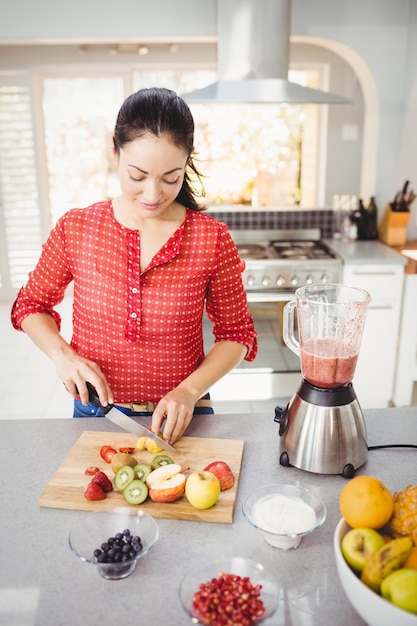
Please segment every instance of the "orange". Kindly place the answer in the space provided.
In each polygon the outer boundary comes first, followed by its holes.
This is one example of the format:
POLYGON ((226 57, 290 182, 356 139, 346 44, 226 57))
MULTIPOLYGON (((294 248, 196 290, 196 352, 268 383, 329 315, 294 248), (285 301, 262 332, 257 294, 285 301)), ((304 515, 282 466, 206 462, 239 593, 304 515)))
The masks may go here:
POLYGON ((341 513, 346 522, 353 528, 364 527, 376 529, 382 528, 390 519, 393 512, 394 505, 393 496, 386 486, 377 478, 370 476, 356 476, 345 485, 340 494, 339 499, 339 504, 341 513))
MULTIPOLYGON (((411 550, 410 554, 405 562, 402 567, 405 568, 410 568, 417 569, 417 545, 415 545, 411 550)), ((415 542, 415 537, 414 540, 415 542)))

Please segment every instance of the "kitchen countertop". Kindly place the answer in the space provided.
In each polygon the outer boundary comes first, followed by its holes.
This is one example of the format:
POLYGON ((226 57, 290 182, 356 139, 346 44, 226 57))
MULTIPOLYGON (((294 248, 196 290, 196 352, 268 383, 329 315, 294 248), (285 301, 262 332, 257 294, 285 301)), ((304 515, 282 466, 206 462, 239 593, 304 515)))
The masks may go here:
POLYGON ((360 241, 343 241, 335 239, 328 239, 324 241, 332 250, 340 256, 345 264, 400 264, 405 266, 408 260, 402 255, 391 247, 378 240, 360 241))
MULTIPOLYGON (((84 430, 118 431, 117 427, 102 418, 66 419, 2 420, 0 424, 2 447, 0 480, 2 498, 0 563, 0 624, 26 626, 67 626, 124 623, 168 626, 184 626, 189 622, 180 605, 178 588, 182 575, 201 560, 223 555, 239 555, 257 558, 274 571, 282 588, 278 612, 264 624, 279 626, 363 626, 363 622, 348 602, 337 576, 332 545, 334 529, 340 517, 337 498, 347 480, 337 475, 320 475, 280 466, 278 459, 278 426, 270 414, 232 414, 195 417, 186 434, 191 436, 244 439, 245 445, 237 502, 233 525, 159 519, 160 539, 151 552, 142 559, 131 576, 121 581, 107 581, 99 577, 95 569, 77 560, 68 547, 68 536, 71 526, 86 514, 79 511, 39 508, 36 500, 84 430), (247 523, 241 510, 243 500, 255 487, 272 482, 291 482, 316 491, 325 502, 328 512, 324 525, 310 536, 305 537, 298 549, 284 553, 267 545, 258 532, 247 523)), ((417 444, 417 406, 364 411, 370 445, 417 444)), ((416 481, 416 450, 411 448, 391 448, 369 451, 367 463, 356 473, 374 475, 384 482, 391 491, 399 490, 416 481)))
POLYGON ((392 246, 393 250, 394 250, 401 254, 406 260, 407 266, 406 264, 405 273, 408 274, 417 274, 417 240, 408 240, 406 243, 400 246, 392 246))

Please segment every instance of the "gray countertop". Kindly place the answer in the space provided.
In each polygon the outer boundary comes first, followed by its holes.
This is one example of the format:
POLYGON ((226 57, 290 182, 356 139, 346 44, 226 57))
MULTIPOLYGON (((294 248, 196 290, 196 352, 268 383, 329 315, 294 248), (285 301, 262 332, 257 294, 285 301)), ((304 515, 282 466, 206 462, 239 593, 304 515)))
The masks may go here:
POLYGON ((324 241, 331 249, 341 257, 345 264, 394 264, 407 265, 407 260, 400 253, 394 250, 389 246, 377 240, 363 241, 343 241, 335 239, 329 239, 324 241))
MULTIPOLYGON (((191 436, 243 439, 245 443, 241 476, 233 524, 224 524, 158 519, 160 538, 153 550, 140 561, 135 572, 123 581, 107 581, 99 577, 95 569, 77 560, 68 547, 68 534, 73 523, 87 513, 38 507, 37 499, 65 457, 84 430, 117 431, 117 427, 101 418, 32 420, 1 420, 0 425, 2 447, 0 480, 2 498, 0 564, 0 624, 26 626, 88 626, 130 623, 143 625, 184 626, 189 622, 180 605, 177 588, 183 575, 201 560, 223 555, 238 555, 254 557, 270 567, 275 573, 281 585, 280 605, 277 613, 264 624, 279 626, 359 626, 364 624, 347 600, 336 573, 332 544, 334 529, 340 517, 338 502, 339 494, 346 482, 341 476, 314 474, 280 466, 278 459, 278 426, 270 414, 196 416, 186 433, 191 436), (291 482, 316 491, 325 502, 328 512, 324 525, 310 536, 305 537, 298 549, 284 553, 268 546, 257 532, 244 519, 241 508, 244 497, 256 487, 271 482, 291 482)), ((417 407, 365 411, 369 445, 417 444, 417 407)), ((392 448, 369 451, 367 463, 356 473, 377 476, 392 491, 399 490, 416 481, 416 449, 392 448)))

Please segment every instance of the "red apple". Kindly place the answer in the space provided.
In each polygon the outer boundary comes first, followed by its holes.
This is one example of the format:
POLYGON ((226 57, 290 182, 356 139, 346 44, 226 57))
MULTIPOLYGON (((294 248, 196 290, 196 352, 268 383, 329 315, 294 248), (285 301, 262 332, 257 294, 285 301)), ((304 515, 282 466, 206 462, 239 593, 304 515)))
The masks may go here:
POLYGON ((204 469, 204 471, 210 471, 218 478, 220 485, 222 491, 230 488, 234 485, 235 479, 233 474, 229 466, 226 462, 222 461, 214 461, 207 465, 204 469))
POLYGON ((152 471, 148 476, 146 480, 146 485, 148 486, 150 499, 154 502, 173 502, 179 499, 184 494, 185 490, 186 479, 185 475, 181 473, 181 466, 177 464, 169 464, 160 467, 152 471))

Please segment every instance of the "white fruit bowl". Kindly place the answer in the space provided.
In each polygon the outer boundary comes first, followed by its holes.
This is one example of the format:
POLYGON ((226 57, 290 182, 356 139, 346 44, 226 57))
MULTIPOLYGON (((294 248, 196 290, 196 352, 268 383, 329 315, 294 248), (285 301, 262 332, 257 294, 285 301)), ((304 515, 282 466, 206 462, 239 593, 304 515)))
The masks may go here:
POLYGON ((273 547, 285 551, 297 548, 300 544, 304 536, 310 534, 324 523, 327 512, 325 505, 320 498, 310 491, 294 485, 275 483, 258 488, 246 497, 242 509, 245 517, 250 524, 262 532, 266 542, 273 547), (280 530, 274 529, 278 519, 280 530), (306 511, 308 515, 306 520, 301 517, 306 511))
POLYGON ((254 626, 260 624, 275 613, 278 606, 279 588, 278 583, 274 576, 264 565, 249 558, 235 556, 237 557, 223 558, 198 564, 185 575, 180 586, 179 593, 181 604, 193 623, 198 624, 206 624, 193 606, 194 594, 199 591, 199 586, 219 577, 221 573, 236 575, 243 578, 248 577, 250 582, 253 586, 262 585, 260 596, 264 606, 264 613, 261 617, 252 622, 254 626))
POLYGON ((159 527, 151 516, 140 510, 133 513, 131 508, 121 507, 110 511, 105 511, 88 514, 81 519, 70 532, 69 539, 69 545, 74 554, 82 561, 95 567, 101 577, 110 580, 115 580, 126 578, 135 570, 138 560, 145 556, 158 540, 159 534, 159 527), (100 549, 102 543, 107 543, 109 538, 128 529, 131 536, 140 537, 142 548, 132 557, 127 555, 122 562, 111 563, 98 561, 94 554, 95 549, 100 549))
POLYGON ((369 626, 417 626, 417 616, 398 607, 383 598, 364 584, 352 570, 346 562, 341 551, 341 543, 343 538, 350 528, 350 526, 342 518, 337 525, 335 530, 333 543, 337 570, 342 585, 349 600, 356 611, 369 626))

